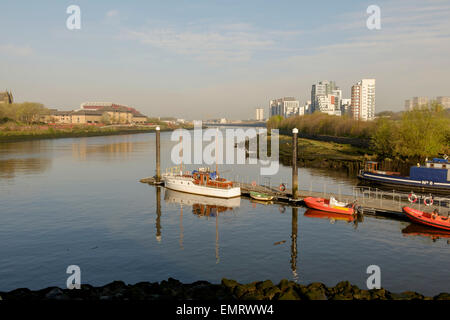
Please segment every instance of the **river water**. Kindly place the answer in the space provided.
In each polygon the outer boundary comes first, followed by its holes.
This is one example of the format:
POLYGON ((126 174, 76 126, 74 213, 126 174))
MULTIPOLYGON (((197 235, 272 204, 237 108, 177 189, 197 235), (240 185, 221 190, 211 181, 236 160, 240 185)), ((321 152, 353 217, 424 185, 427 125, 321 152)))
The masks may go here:
MULTIPOLYGON (((117 279, 131 284, 142 281, 159 281, 171 277, 187 282, 202 280, 218 283, 224 277, 246 282, 269 279, 275 282, 285 278, 307 284, 317 281, 331 286, 345 279, 366 289, 367 266, 376 265, 381 268, 381 286, 393 292, 412 290, 431 296, 450 289, 449 235, 434 235, 430 229, 419 228, 406 222, 368 217, 359 222, 342 220, 304 209, 254 203, 248 199, 218 200, 183 194, 139 183, 138 179, 155 174, 155 137, 153 133, 132 135, 48 140, 0 144, 0 291, 6 291, 21 287, 36 289, 52 286, 66 287, 68 265, 78 265, 81 269, 81 282, 100 286, 117 279)), ((299 173, 299 189, 339 193, 351 193, 356 180, 336 171, 300 168, 299 173)), ((274 185, 289 181, 292 168, 281 166, 278 174, 270 179, 259 177, 259 165, 224 165, 219 168, 223 176, 244 181, 254 181, 274 185)), ((161 133, 162 164, 171 166, 170 151, 175 143, 170 140, 171 133, 161 133)))

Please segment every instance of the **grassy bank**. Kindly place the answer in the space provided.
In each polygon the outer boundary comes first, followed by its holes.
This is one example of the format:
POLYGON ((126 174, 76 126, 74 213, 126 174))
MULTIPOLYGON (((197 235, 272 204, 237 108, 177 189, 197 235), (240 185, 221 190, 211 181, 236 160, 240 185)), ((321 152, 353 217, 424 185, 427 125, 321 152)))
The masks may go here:
MULTIPOLYGON (((13 123, 14 124, 9 123, 0 126, 0 142, 13 142, 43 139, 70 138, 79 137, 104 136, 114 135, 146 133, 155 131, 155 126, 106 126, 104 127, 88 125, 75 125, 61 126, 39 125, 28 125, 13 123)), ((176 129, 177 127, 161 126, 161 131, 168 131, 176 129)))
MULTIPOLYGON (((343 144, 332 142, 321 141, 309 139, 298 138, 298 156, 297 161, 299 166, 318 168, 328 168, 344 170, 351 174, 357 172, 361 167, 364 160, 373 159, 376 157, 370 149, 357 147, 347 144, 343 144)), ((280 162, 285 165, 292 165, 292 137, 284 135, 280 135, 279 150, 280 162)))
POLYGON ((208 300, 212 301, 225 300, 450 300, 450 293, 441 293, 433 297, 427 297, 416 292, 408 291, 401 293, 392 293, 382 288, 369 290, 361 289, 347 281, 340 282, 335 287, 328 287, 321 283, 316 282, 308 285, 304 285, 284 279, 275 285, 270 280, 241 284, 234 280, 222 279, 221 284, 214 284, 204 281, 198 281, 191 284, 184 284, 177 280, 170 278, 159 283, 142 282, 132 285, 128 285, 121 281, 116 281, 101 287, 95 287, 88 285, 82 285, 80 290, 61 289, 56 287, 50 287, 45 289, 34 291, 24 288, 14 290, 10 292, 0 292, 0 300, 30 301, 53 300, 86 300, 90 301, 101 300, 113 300, 117 301, 130 300, 208 300))
POLYGON ((279 116, 271 117, 267 123, 268 129, 279 129, 281 133, 291 134, 293 128, 298 128, 300 136, 313 139, 326 141, 333 140, 339 143, 343 143, 347 140, 349 144, 368 148, 367 153, 374 154, 380 159, 389 158, 415 163, 425 159, 450 153, 450 110, 444 110, 442 106, 433 103, 433 105, 420 107, 408 112, 404 112, 397 117, 380 117, 372 121, 363 121, 355 120, 345 116, 343 117, 333 116, 321 113, 293 117, 285 119, 279 116))

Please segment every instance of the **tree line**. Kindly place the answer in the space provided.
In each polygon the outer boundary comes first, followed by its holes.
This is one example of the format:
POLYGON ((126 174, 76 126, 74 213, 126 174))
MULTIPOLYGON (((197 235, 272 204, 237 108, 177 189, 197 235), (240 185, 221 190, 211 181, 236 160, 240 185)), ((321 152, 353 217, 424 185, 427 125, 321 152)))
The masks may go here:
POLYGON ((353 119, 348 116, 339 117, 317 112, 317 113, 287 118, 276 116, 271 117, 267 122, 268 129, 274 128, 289 132, 295 127, 302 133, 313 135, 325 135, 339 137, 347 137, 365 139, 370 141, 371 150, 381 157, 422 160, 427 157, 450 154, 450 112, 437 103, 433 103, 429 106, 421 106, 409 111, 399 113, 394 116, 386 114, 379 115, 374 121, 362 121, 353 119))
POLYGON ((45 108, 42 104, 34 102, 25 102, 23 103, 0 104, 0 123, 4 123, 10 121, 19 122, 29 124, 39 122, 41 117, 42 116, 50 113, 49 109, 45 108))

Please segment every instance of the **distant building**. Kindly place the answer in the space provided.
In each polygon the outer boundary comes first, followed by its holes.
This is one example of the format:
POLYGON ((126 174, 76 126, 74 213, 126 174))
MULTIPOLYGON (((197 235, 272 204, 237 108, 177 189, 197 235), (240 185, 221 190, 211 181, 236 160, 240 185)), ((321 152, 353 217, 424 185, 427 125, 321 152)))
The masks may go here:
POLYGON ((413 97, 412 99, 406 100, 405 101, 405 109, 406 111, 410 111, 417 107, 422 106, 428 106, 429 104, 429 98, 427 97, 413 97))
POLYGON ((297 100, 293 97, 286 97, 282 98, 273 100, 270 100, 270 106, 269 104, 270 112, 270 116, 278 115, 282 116, 286 118, 300 114, 299 113, 299 101, 297 100))
POLYGON ((446 109, 450 109, 450 97, 448 96, 440 96, 436 98, 436 102, 440 104, 446 109))
POLYGON ((311 113, 316 112, 322 112, 330 114, 340 114, 341 110, 341 106, 342 92, 339 87, 337 87, 335 82, 333 81, 324 80, 312 85, 311 96, 311 113))
POLYGON ((341 102, 341 114, 344 115, 351 114, 351 99, 342 99, 341 102))
POLYGON ((132 123, 141 124, 147 122, 147 117, 139 112, 134 108, 124 105, 117 104, 109 102, 85 102, 80 105, 81 110, 95 110, 100 112, 107 113, 113 123, 132 123))
POLYGON ((3 92, 0 92, 0 104, 12 104, 14 102, 12 93, 7 91, 3 92))
POLYGON ((363 121, 372 120, 375 118, 375 87, 376 79, 363 79, 356 84, 352 86, 351 93, 351 107, 352 117, 357 120, 365 120, 363 121))
POLYGON ((226 124, 227 122, 226 118, 221 118, 219 121, 220 124, 226 124))
POLYGON ((262 108, 256 108, 256 120, 259 121, 263 121, 264 119, 264 109, 262 108))
MULTIPOLYGON (((312 113, 311 110, 311 101, 309 100, 307 101, 306 101, 303 107, 303 114, 302 114, 299 115, 308 114, 312 113)), ((299 112, 301 113, 301 111, 299 112)))
POLYGON ((112 103, 98 102, 88 102, 81 104, 80 109, 73 111, 59 111, 55 109, 51 109, 49 114, 42 117, 41 120, 48 123, 80 124, 142 124, 147 122, 147 117, 135 109, 130 107, 112 103))

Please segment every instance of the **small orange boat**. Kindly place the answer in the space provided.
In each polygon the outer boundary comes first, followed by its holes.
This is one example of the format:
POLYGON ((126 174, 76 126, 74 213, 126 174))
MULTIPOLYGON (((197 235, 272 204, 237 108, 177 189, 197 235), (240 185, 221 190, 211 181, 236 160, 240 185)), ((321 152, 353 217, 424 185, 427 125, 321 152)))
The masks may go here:
POLYGON ((354 204, 349 204, 336 201, 334 198, 329 199, 312 197, 308 197, 303 200, 308 208, 324 211, 334 213, 352 215, 355 213, 354 208, 354 204))
POLYGON ((354 217, 351 215, 338 213, 326 212, 318 210, 312 209, 308 209, 304 214, 304 216, 312 218, 316 218, 334 220, 339 220, 346 221, 350 222, 354 220, 354 217))
POLYGON ((408 207, 403 207, 403 211, 407 216, 410 219, 414 222, 426 225, 432 227, 450 231, 450 218, 442 216, 436 213, 431 213, 425 212, 415 209, 408 207))

